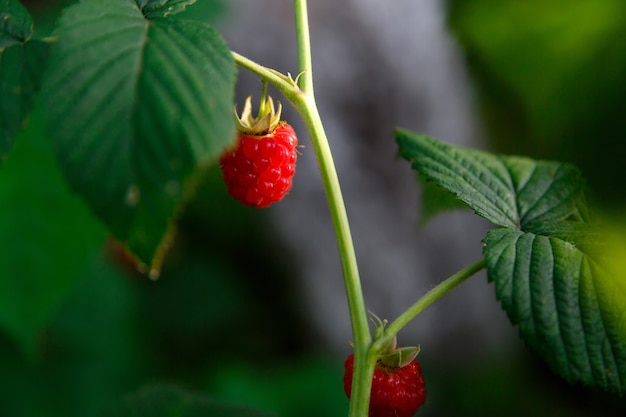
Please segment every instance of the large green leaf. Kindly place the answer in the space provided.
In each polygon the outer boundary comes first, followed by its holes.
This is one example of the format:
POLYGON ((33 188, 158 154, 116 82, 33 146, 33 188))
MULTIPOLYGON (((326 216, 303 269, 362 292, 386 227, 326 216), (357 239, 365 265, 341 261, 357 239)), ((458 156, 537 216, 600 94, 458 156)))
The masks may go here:
POLYGON ((101 225, 90 213, 82 201, 70 192, 56 163, 51 147, 43 128, 43 117, 40 111, 35 111, 30 124, 20 135, 13 150, 0 170, 0 244, 2 251, 0 258, 0 327, 20 346, 22 351, 31 356, 37 352, 39 338, 43 329, 57 309, 73 289, 88 262, 100 249, 105 233, 101 225))
POLYGON ((567 380, 618 392, 626 392, 626 288, 624 276, 608 273, 602 263, 570 242, 557 237, 542 235, 510 229, 497 229, 487 233, 484 250, 490 281, 495 282, 496 294, 512 323, 519 325, 521 335, 530 347, 547 361, 553 369, 567 380))
MULTIPOLYGON (((88 0, 66 9, 58 24, 58 42, 53 49, 45 83, 45 98, 49 127, 61 165, 70 184, 81 195, 115 235, 157 273, 173 221, 192 188, 192 178, 202 168, 217 160, 223 148, 235 138, 232 111, 235 76, 234 62, 228 48, 218 33, 204 23, 170 18, 147 19, 134 0, 88 0)), ((152 1, 142 5, 158 15, 168 8, 183 9, 179 1, 152 1)))
POLYGON ((484 253, 489 280, 495 282, 496 294, 512 323, 519 326, 521 335, 533 351, 545 359, 554 370, 567 380, 622 393, 626 392, 626 276, 623 268, 613 268, 615 256, 608 256, 605 234, 586 222, 588 218, 583 192, 584 183, 578 170, 566 164, 499 155, 452 146, 425 136, 400 130, 395 133, 401 153, 422 176, 455 195, 477 213, 501 228, 489 232, 484 240, 484 253))
POLYGON ((0 0, 0 125, 0 160, 4 157, 11 147, 19 130, 22 126, 32 107, 35 94, 39 89, 48 52, 48 43, 38 40, 31 40, 33 24, 30 17, 18 0, 0 0))
POLYGON ((452 193, 480 215, 497 226, 517 228, 535 223, 562 220, 577 212, 576 206, 581 197, 584 182, 579 171, 571 165, 556 162, 536 161, 527 158, 496 155, 481 151, 462 148, 450 145, 429 137, 398 129, 395 134, 401 153, 421 175, 452 193))
POLYGON ((105 414, 106 416, 125 417, 190 417, 213 416, 246 417, 269 417, 269 414, 239 406, 215 401, 199 394, 186 391, 181 388, 169 385, 151 385, 143 388, 126 398, 105 414))

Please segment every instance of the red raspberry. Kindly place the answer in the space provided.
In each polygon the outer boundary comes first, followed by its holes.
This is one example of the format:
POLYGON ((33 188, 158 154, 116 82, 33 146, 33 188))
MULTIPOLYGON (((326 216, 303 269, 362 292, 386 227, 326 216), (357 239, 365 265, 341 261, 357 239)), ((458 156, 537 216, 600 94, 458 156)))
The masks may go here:
MULTIPOLYGON (((406 366, 392 368, 385 365, 379 360, 373 375, 369 412, 369 417, 412 417, 424 402, 426 397, 425 382, 421 372, 421 368, 417 360, 413 359, 406 366)), ((354 362, 354 357, 351 353, 345 362, 344 385, 344 390, 349 399, 351 391, 354 362)))
POLYGON ((240 133, 235 148, 227 151, 220 157, 220 165, 229 194, 246 205, 262 208, 267 207, 273 203, 281 200, 291 188, 297 157, 296 149, 298 141, 292 126, 281 120, 270 132, 262 135, 256 135, 240 133))

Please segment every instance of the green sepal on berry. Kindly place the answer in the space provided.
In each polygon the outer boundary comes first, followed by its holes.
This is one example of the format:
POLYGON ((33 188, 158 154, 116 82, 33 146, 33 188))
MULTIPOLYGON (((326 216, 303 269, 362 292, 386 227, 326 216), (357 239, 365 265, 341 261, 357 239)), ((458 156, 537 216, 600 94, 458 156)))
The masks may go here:
POLYGON ((399 348, 395 348, 387 353, 381 354, 378 359, 378 365, 390 369, 401 368, 407 365, 411 362, 416 358, 420 351, 420 345, 416 346, 412 346, 399 348))

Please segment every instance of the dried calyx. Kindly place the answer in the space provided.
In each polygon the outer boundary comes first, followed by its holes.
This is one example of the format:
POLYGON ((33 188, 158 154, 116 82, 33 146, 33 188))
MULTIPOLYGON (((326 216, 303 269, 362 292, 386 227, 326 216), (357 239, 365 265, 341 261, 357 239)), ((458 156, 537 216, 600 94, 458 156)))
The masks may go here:
POLYGON ((240 117, 235 110, 237 125, 239 132, 247 136, 261 136, 266 135, 274 131, 279 124, 281 115, 282 105, 278 100, 275 108, 272 98, 263 94, 257 115, 253 117, 252 112, 251 96, 247 97, 240 117))

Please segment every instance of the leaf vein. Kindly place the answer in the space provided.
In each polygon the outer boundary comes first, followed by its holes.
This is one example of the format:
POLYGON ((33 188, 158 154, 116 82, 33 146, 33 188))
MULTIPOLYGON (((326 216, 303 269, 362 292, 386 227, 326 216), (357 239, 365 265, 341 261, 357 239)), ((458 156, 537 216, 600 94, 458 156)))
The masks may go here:
MULTIPOLYGON (((503 194, 500 189, 495 190, 490 187, 477 175, 467 168, 467 162, 461 158, 461 161, 456 161, 463 170, 458 172, 449 168, 449 159, 443 150, 436 149, 432 158, 422 161, 421 164, 428 166, 430 161, 434 166, 431 169, 439 172, 447 178, 458 182, 457 176, 460 176, 465 185, 485 197, 482 202, 483 206, 491 207, 492 210, 504 215, 510 223, 509 225, 513 225, 517 223, 510 212, 510 207, 503 205, 510 195, 506 189, 503 194), (477 183, 485 187, 476 187, 477 183)), ((462 197, 456 191, 457 196, 462 197)))
MULTIPOLYGON (((91 68, 91 73, 79 83, 78 88, 73 90, 70 95, 70 99, 66 99, 63 103, 59 103, 55 109, 55 114, 64 114, 68 113, 75 114, 75 109, 81 109, 82 101, 78 98, 89 98, 93 100, 93 98, 88 96, 85 92, 97 85, 104 85, 103 80, 107 79, 102 77, 112 63, 127 55, 136 51, 132 45, 126 48, 118 50, 115 54, 104 58, 96 67, 91 68)), ((76 72, 80 72, 84 69, 80 67, 77 71, 69 72, 75 77, 77 77, 76 72)), ((86 71, 84 75, 89 74, 86 71)), ((123 79, 125 77, 119 77, 123 79)))

